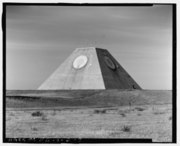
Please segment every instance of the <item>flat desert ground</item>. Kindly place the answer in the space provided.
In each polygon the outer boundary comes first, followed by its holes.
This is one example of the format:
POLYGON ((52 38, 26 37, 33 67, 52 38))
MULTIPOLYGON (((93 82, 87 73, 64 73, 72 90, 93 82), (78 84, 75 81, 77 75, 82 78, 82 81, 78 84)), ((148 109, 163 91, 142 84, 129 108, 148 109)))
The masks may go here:
POLYGON ((29 90, 25 91, 19 90, 9 90, 6 94, 6 137, 9 138, 107 138, 116 138, 120 139, 127 138, 145 138, 152 139, 153 142, 172 142, 172 91, 148 90, 120 90, 78 91, 37 91, 29 90))

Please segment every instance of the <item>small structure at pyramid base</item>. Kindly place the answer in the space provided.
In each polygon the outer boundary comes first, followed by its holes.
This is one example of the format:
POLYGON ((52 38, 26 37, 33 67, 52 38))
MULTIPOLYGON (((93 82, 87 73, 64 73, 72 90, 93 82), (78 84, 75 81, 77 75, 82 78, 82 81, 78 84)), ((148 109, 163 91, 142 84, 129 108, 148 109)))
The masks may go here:
POLYGON ((38 89, 41 90, 72 90, 79 89, 77 90, 88 89, 141 89, 141 88, 133 79, 123 68, 113 57, 106 49, 94 48, 95 47, 90 47, 88 48, 77 48, 57 69, 38 89))

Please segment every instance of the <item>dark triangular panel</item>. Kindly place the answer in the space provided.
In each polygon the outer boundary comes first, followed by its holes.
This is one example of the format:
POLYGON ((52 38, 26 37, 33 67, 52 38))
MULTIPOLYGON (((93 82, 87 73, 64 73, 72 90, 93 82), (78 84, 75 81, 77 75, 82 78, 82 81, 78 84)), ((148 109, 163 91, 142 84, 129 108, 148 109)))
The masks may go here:
POLYGON ((105 88, 108 89, 141 89, 141 88, 133 79, 113 57, 108 51, 104 49, 96 48, 98 58, 102 74, 103 80, 104 80, 105 88))

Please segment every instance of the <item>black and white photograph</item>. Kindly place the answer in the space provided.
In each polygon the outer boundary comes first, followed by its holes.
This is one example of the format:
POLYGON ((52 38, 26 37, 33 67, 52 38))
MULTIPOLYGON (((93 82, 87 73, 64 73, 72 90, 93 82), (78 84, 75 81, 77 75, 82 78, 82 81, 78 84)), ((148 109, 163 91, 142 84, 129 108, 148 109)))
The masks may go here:
POLYGON ((4 3, 3 6, 3 60, 4 78, 3 108, 4 142, 17 143, 15 142, 24 143, 29 142, 38 143, 54 142, 65 143, 104 143, 108 142, 113 143, 174 143, 176 140, 176 104, 175 73, 173 57, 176 56, 175 36, 176 4, 170 3, 136 3, 100 4, 46 3, 4 3))

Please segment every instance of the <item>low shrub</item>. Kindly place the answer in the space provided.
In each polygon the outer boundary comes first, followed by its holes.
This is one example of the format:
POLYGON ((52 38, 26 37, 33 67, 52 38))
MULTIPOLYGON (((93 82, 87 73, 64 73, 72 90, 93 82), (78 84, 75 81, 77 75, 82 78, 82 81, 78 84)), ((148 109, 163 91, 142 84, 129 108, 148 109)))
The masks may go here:
POLYGON ((130 132, 131 131, 131 127, 129 126, 123 126, 121 130, 124 132, 130 132))
POLYGON ((141 114, 139 113, 136 115, 141 116, 141 114))
POLYGON ((105 114, 106 112, 106 110, 105 109, 101 110, 97 110, 99 109, 95 110, 94 109, 94 113, 99 114, 105 114))
POLYGON ((34 131, 38 131, 38 129, 34 127, 30 128, 34 131))
POLYGON ((156 115, 164 114, 165 113, 160 111, 156 111, 152 113, 156 115))
POLYGON ((39 111, 35 111, 37 112, 33 112, 31 115, 35 117, 42 116, 43 116, 43 113, 39 111))
POLYGON ((124 113, 119 113, 122 117, 126 117, 126 114, 124 113))
POLYGON ((48 120, 47 116, 43 114, 41 119, 44 121, 47 121, 48 120))
POLYGON ((134 108, 138 111, 144 111, 145 109, 141 107, 136 107, 134 108))
POLYGON ((56 110, 54 109, 52 113, 53 116, 56 115, 56 110))
POLYGON ((169 120, 172 120, 172 117, 170 115, 169 120))

